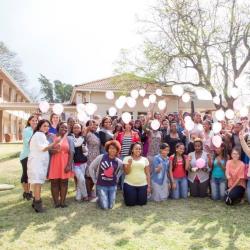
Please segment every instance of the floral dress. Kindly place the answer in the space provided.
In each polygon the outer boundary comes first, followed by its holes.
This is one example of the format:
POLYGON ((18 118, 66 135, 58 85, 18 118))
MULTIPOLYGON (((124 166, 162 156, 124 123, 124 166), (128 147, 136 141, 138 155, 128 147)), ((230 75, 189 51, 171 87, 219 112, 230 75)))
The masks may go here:
POLYGON ((89 173, 88 168, 90 166, 91 162, 95 160, 96 157, 100 155, 100 151, 101 143, 99 138, 95 133, 89 132, 86 136, 86 142, 88 149, 88 159, 87 163, 86 176, 90 177, 89 173))
POLYGON ((160 146, 162 138, 162 133, 161 131, 157 131, 151 130, 148 137, 148 150, 147 157, 149 161, 150 165, 151 166, 154 156, 159 154, 160 150, 160 146))

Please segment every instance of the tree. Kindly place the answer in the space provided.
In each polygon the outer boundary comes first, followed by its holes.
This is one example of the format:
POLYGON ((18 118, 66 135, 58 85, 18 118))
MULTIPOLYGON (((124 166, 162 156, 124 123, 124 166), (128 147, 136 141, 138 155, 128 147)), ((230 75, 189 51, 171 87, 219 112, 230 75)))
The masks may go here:
POLYGON ((38 79, 41 85, 41 91, 43 95, 43 99, 49 101, 47 102, 53 103, 54 101, 54 96, 53 85, 50 81, 50 80, 45 77, 44 75, 40 74, 40 77, 38 79))
POLYGON ((10 51, 6 45, 2 42, 0 40, 0 67, 7 71, 17 83, 33 100, 37 99, 36 93, 35 89, 31 86, 27 84, 27 81, 25 75, 21 70, 21 62, 18 58, 16 53, 12 51, 10 51))
POLYGON ((42 76, 42 73, 38 79, 41 84, 41 91, 43 95, 43 99, 46 100, 51 103, 55 102, 59 102, 63 103, 69 101, 73 88, 73 86, 69 84, 62 83, 61 81, 57 80, 56 79, 53 83, 47 78, 43 75, 42 76))
POLYGON ((118 64, 124 68, 131 69, 131 62, 133 62, 133 73, 141 74, 145 76, 154 77, 160 82, 172 85, 177 84, 183 85, 192 90, 195 88, 203 88, 210 92, 212 97, 222 95, 223 99, 223 108, 232 108, 234 99, 231 95, 231 89, 240 85, 244 79, 245 73, 250 61, 250 5, 249 1, 232 0, 216 0, 212 1, 202 0, 159 0, 156 6, 152 8, 152 16, 146 20, 142 20, 144 27, 143 34, 147 34, 143 46, 142 56, 139 61, 131 59, 123 50, 122 59, 118 64))
POLYGON ((70 100, 70 97, 73 90, 73 86, 69 84, 62 83, 61 81, 57 80, 55 80, 54 83, 54 90, 56 97, 56 102, 66 102, 70 100))

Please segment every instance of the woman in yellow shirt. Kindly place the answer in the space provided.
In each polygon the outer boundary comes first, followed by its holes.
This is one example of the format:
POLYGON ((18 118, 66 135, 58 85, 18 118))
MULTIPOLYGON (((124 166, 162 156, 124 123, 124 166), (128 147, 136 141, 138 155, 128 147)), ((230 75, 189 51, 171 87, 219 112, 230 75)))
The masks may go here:
POLYGON ((125 176, 123 192, 124 196, 124 201, 127 206, 144 205, 147 203, 147 194, 150 193, 151 188, 150 183, 150 170, 149 163, 148 159, 142 156, 142 144, 139 142, 135 142, 137 143, 132 144, 130 149, 129 156, 125 157, 123 161, 124 166, 124 170, 125 176))

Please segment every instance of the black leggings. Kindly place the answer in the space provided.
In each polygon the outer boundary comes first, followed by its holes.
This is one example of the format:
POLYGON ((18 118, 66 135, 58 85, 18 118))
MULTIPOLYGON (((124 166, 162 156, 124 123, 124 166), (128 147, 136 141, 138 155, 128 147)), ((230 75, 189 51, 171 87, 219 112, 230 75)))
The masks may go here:
POLYGON ((125 182, 123 187, 124 201, 126 205, 127 206, 144 205, 147 203, 147 186, 148 185, 136 187, 138 186, 132 186, 126 183, 125 182))
POLYGON ((22 174, 21 179, 21 183, 28 183, 27 167, 28 158, 27 156, 26 158, 25 158, 20 161, 22 166, 23 171, 22 174))
POLYGON ((194 197, 198 197, 202 198, 206 197, 208 192, 209 180, 207 180, 201 183, 199 181, 195 180, 194 181, 194 182, 189 181, 190 191, 190 196, 194 197))
POLYGON ((239 185, 237 186, 236 186, 228 193, 226 190, 225 201, 227 205, 233 205, 239 203, 244 196, 245 190, 245 188, 239 185))

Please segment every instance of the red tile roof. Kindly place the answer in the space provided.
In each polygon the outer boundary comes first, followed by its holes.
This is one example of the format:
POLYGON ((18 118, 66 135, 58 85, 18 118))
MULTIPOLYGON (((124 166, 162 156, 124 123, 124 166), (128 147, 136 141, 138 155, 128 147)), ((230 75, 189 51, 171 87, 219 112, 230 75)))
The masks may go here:
POLYGON ((109 90, 120 92, 125 91, 130 91, 133 89, 138 89, 143 88, 145 89, 147 93, 155 93, 156 88, 160 88, 163 90, 163 94, 172 95, 171 88, 171 87, 155 82, 151 83, 147 82, 140 81, 142 80, 121 79, 118 77, 108 77, 110 78, 106 78, 74 86, 74 90, 89 91, 103 92, 109 90))

